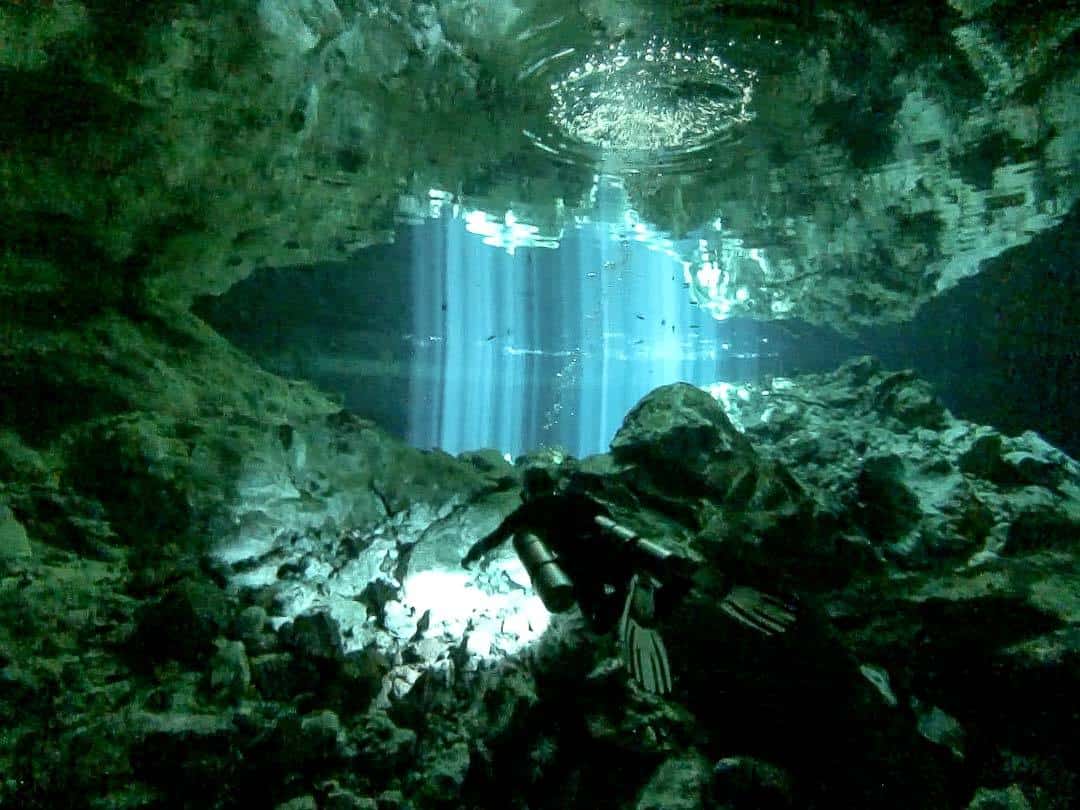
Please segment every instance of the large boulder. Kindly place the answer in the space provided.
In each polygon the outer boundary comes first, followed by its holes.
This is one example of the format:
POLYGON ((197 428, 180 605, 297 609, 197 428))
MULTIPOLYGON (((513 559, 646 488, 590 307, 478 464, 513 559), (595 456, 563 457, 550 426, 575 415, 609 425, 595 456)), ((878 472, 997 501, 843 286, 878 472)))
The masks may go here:
POLYGON ((639 464, 655 471, 657 476, 672 475, 672 488, 682 488, 688 496, 705 495, 723 498, 741 470, 754 461, 754 452, 748 440, 736 430, 722 409, 710 395, 701 389, 684 382, 657 388, 641 400, 627 415, 611 444, 612 455, 619 462, 639 464))

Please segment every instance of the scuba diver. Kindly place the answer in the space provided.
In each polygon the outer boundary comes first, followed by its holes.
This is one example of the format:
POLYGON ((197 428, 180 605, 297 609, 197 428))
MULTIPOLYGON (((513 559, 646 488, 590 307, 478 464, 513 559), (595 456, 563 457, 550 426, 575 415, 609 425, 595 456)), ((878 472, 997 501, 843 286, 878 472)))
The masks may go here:
MULTIPOLYGON (((702 561, 685 552, 642 537, 614 520, 609 509, 598 499, 572 486, 561 486, 552 470, 536 466, 525 471, 521 504, 496 529, 473 545, 461 563, 467 568, 510 539, 546 608, 553 613, 563 613, 577 604, 592 631, 604 634, 616 626, 623 662, 635 681, 649 693, 665 694, 673 690, 669 656, 657 626, 691 589, 702 561)), ((722 613, 744 626, 764 635, 782 633, 794 622, 795 614, 782 600, 746 586, 737 586, 728 580, 718 593, 722 613)))

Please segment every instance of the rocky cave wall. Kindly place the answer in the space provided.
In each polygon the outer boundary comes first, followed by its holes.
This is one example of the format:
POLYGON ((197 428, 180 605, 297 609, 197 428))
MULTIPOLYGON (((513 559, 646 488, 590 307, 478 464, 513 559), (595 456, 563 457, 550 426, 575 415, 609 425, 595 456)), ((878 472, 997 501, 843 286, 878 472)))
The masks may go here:
MULTIPOLYGON (((981 263, 1059 223, 1076 201, 1077 112, 1076 17, 1064 4, 954 3, 861 4, 856 8, 818 4, 816 22, 789 20, 768 30, 795 50, 775 57, 783 65, 765 69, 759 110, 742 139, 720 156, 704 181, 643 175, 631 192, 647 218, 675 230, 722 217, 724 231, 768 255, 767 264, 741 256, 732 268, 736 281, 752 292, 742 309, 763 318, 788 315, 842 329, 910 318, 920 305, 979 271, 981 263)), ((705 25, 724 12, 714 9, 693 15, 705 25)), ((749 30, 763 28, 755 18, 749 30)))
POLYGON ((548 100, 516 77, 537 52, 562 46, 542 40, 551 23, 589 32, 603 42, 650 32, 776 37, 782 44, 766 54, 754 119, 739 142, 717 154, 711 171, 631 177, 631 200, 647 220, 678 235, 723 219, 725 236, 744 246, 728 268, 733 284, 753 291, 736 309, 761 317, 787 316, 845 327, 909 317, 920 303, 978 270, 979 262, 1057 223, 1076 199, 1076 17, 1054 4, 935 2, 897 11, 892 4, 654 3, 447 0, 438 3, 275 0, 187 3, 165 0, 138 4, 61 0, 47 4, 7 4, 0 13, 5 141, 2 168, 7 265, 2 294, 45 307, 116 304, 149 298, 184 306, 194 295, 220 292, 258 267, 343 259, 362 246, 390 238, 401 199, 425 201, 428 188, 446 189, 501 217, 508 208, 547 226, 585 202, 595 167, 554 164, 528 148, 521 130, 545 116, 548 100), (768 268, 742 255, 753 247, 771 256, 768 268))

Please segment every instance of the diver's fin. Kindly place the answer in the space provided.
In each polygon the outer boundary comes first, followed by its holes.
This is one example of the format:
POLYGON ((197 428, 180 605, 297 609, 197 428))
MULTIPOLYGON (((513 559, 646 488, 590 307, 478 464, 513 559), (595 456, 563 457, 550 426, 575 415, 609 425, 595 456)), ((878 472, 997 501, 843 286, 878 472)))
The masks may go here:
POLYGON ((632 676, 647 692, 664 695, 672 690, 672 681, 668 656, 663 640, 658 632, 642 623, 651 621, 653 610, 653 586, 651 582, 644 582, 635 573, 630 582, 626 601, 619 624, 619 634, 624 662, 632 676))

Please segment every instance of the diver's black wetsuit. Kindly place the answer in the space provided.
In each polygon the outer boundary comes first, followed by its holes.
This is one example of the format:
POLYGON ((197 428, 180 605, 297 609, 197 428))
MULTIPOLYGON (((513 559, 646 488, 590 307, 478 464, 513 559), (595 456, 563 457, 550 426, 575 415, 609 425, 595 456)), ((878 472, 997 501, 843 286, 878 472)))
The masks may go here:
MULTIPOLYGON (((571 492, 557 492, 530 497, 492 532, 473 545, 462 563, 468 566, 519 532, 530 532, 540 537, 557 557, 559 565, 574 584, 574 596, 593 631, 607 632, 617 621, 626 598, 628 583, 633 575, 650 567, 636 555, 633 547, 622 539, 598 526, 595 521, 597 516, 611 517, 608 510, 593 498, 571 492)), ((682 595, 689 586, 675 571, 654 572, 666 585, 658 592, 657 607, 662 614, 670 601, 682 595)))

